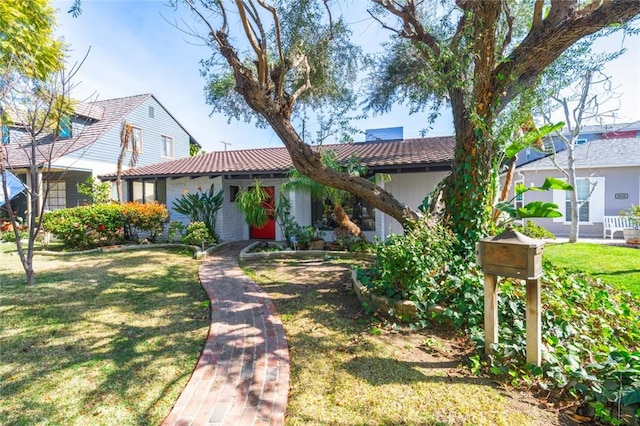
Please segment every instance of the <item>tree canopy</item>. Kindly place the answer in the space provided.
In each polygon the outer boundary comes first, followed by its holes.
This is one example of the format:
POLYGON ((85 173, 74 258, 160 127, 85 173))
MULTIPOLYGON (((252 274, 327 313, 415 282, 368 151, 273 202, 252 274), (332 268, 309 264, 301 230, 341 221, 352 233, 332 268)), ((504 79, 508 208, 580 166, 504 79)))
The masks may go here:
MULTIPOLYGON (((408 100, 414 108, 434 107, 434 113, 446 102, 452 109, 456 140, 452 171, 444 186, 445 220, 469 249, 486 231, 493 202, 499 161, 505 138, 530 118, 529 104, 521 95, 534 88, 544 70, 576 42, 605 28, 626 23, 640 13, 640 0, 536 0, 531 2, 456 0, 438 2, 371 0, 370 14, 394 36, 373 74, 377 82, 370 94, 370 107, 379 111, 389 108, 391 102, 408 100)), ((216 111, 225 112, 229 117, 240 118, 255 114, 263 124, 270 125, 286 146, 296 168, 302 173, 321 183, 354 193, 404 224, 416 214, 382 188, 364 179, 327 168, 316 151, 305 143, 291 121, 299 105, 322 106, 337 100, 345 106, 352 97, 353 65, 357 50, 351 44, 348 28, 326 0, 291 0, 269 3, 265 0, 227 2, 182 0, 208 27, 205 39, 214 52, 213 58, 203 63, 209 81, 208 96, 216 111)))
POLYGON ((452 109, 456 141, 453 165, 444 190, 445 218, 461 241, 469 243, 469 249, 486 231, 494 195, 499 154, 503 148, 499 135, 513 133, 527 117, 518 108, 510 108, 510 103, 535 86, 545 69, 576 42, 605 28, 626 23, 640 13, 640 0, 582 1, 575 0, 520 2, 501 0, 475 1, 471 0, 443 1, 436 6, 428 2, 373 0, 376 5, 369 12, 394 35, 389 49, 390 54, 380 59, 377 83, 371 93, 369 107, 378 110, 389 108, 388 102, 407 101, 418 110, 429 104, 437 109, 444 99, 452 109), (511 120, 500 115, 514 111, 517 117, 511 120), (409 72, 403 72, 399 61, 411 67, 409 72), (497 128, 505 122, 510 127, 506 130, 497 128))
POLYGON ((62 42, 54 38, 54 30, 56 25, 55 12, 47 0, 3 0, 0 4, 0 54, 0 72, 4 76, 13 71, 25 76, 42 80, 52 73, 62 68, 64 52, 64 46, 62 42))

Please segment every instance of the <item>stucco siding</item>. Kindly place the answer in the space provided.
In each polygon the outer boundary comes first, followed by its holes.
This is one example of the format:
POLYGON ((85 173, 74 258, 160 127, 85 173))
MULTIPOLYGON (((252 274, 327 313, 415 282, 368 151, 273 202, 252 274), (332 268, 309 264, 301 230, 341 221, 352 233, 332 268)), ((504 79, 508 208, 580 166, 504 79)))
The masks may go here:
MULTIPOLYGON (((396 199, 413 209, 417 209, 427 194, 433 190, 438 183, 448 175, 448 172, 423 172, 419 173, 409 173, 395 174, 391 175, 391 181, 384 184, 385 189, 392 193, 396 199)), ((376 235, 383 238, 392 234, 402 234, 403 230, 401 224, 391 217, 378 211, 376 215, 376 235)))
MULTIPOLYGON (((236 179, 228 180, 221 177, 212 178, 206 177, 201 177, 196 179, 183 178, 166 180, 166 187, 167 206, 170 211, 172 221, 179 221, 186 225, 189 223, 189 219, 185 216, 174 211, 172 207, 174 201, 181 197, 184 192, 195 192, 199 189, 208 190, 213 183, 216 194, 221 187, 224 191, 224 199, 222 207, 217 215, 216 230, 221 240, 225 241, 244 240, 249 239, 249 228, 246 224, 243 216, 235 203, 231 201, 231 185, 242 188, 253 185, 253 179, 236 179)), ((281 185, 286 179, 263 179, 262 184, 267 187, 274 186, 276 201, 279 196, 281 185)), ((276 224, 276 240, 282 239, 281 231, 276 224)))
MULTIPOLYGON (((604 193, 602 198, 596 197, 592 202, 596 199, 603 201, 605 205, 597 205, 598 210, 604 215, 609 216, 618 215, 620 211, 629 208, 632 204, 637 205, 640 200, 640 165, 635 167, 592 168, 576 171, 577 178, 584 178, 588 177, 600 180, 604 179, 604 193)), ((524 173, 516 172, 515 180, 516 182, 524 176, 524 184, 528 186, 541 186, 546 177, 565 178, 559 171, 551 170, 538 170, 524 173)), ((569 235, 570 223, 560 219, 530 219, 539 225, 544 227, 559 237, 569 235)), ((524 194, 524 204, 534 201, 555 202, 560 205, 566 194, 559 191, 554 195, 553 191, 542 192, 530 191, 524 194)), ((579 236, 584 237, 603 237, 603 228, 602 221, 598 219, 590 223, 580 223, 579 236)))

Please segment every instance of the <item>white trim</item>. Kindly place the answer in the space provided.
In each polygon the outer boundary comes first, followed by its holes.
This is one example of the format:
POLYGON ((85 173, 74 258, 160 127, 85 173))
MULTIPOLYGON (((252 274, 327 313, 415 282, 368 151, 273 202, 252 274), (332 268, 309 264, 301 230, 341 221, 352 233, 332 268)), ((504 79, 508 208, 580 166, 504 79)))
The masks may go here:
MULTIPOLYGON (((581 225, 592 225, 596 223, 602 223, 605 209, 605 177, 596 177, 590 176, 586 177, 582 176, 576 176, 576 180, 587 179, 591 182, 595 182, 596 184, 595 188, 589 199, 589 222, 580 222, 581 225)), ((560 224, 568 225, 572 222, 566 220, 566 191, 553 190, 553 203, 558 204, 558 210, 562 213, 562 217, 554 218, 553 221, 560 224)))

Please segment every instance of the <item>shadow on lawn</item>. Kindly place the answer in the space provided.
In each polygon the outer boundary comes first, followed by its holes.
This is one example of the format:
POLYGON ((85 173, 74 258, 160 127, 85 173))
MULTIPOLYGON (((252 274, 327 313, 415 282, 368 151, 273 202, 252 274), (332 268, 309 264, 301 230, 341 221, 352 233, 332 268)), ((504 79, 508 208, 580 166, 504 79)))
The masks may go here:
MULTIPOLYGON (((171 394, 176 397, 180 390, 177 386, 191 373, 206 334, 209 312, 207 298, 198 282, 196 274, 186 274, 177 260, 159 266, 167 256, 163 253, 134 252, 130 253, 73 256, 58 264, 55 270, 43 270, 36 275, 36 285, 26 286, 22 275, 1 273, 3 320, 0 324, 0 357, 7 368, 0 377, 0 396, 5 402, 0 410, 0 420, 10 423, 20 417, 21 421, 40 419, 60 419, 60 407, 43 401, 59 398, 64 393, 77 400, 75 415, 90 416, 99 412, 106 403, 115 404, 132 413, 133 423, 142 424, 160 420, 166 412, 151 414, 158 402, 171 394), (162 377, 165 368, 173 371, 172 376, 162 377), (147 272, 148 265, 158 265, 147 272), (153 388, 152 395, 147 393, 149 387, 153 388), (62 379, 69 383, 55 383, 62 379)), ((164 402, 167 413, 173 400, 164 402)))

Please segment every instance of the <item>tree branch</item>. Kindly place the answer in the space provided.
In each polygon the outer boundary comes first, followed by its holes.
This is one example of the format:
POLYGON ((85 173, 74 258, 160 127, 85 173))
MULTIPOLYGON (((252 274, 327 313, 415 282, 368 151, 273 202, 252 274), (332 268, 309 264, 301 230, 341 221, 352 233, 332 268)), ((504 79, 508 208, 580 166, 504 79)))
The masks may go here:
POLYGON ((538 27, 533 27, 523 41, 513 50, 509 56, 494 69, 493 75, 503 77, 493 79, 494 83, 491 92, 495 98, 501 97, 500 102, 496 101, 496 113, 500 112, 515 96, 521 89, 532 87, 540 73, 574 43, 585 36, 590 35, 614 23, 624 23, 640 13, 640 0, 615 0, 604 2, 596 9, 588 13, 567 13, 577 4, 566 0, 552 1, 552 8, 548 17, 538 27))
POLYGON ((245 4, 243 0, 236 0, 236 4, 244 30, 246 36, 256 55, 257 61, 258 81, 264 88, 268 83, 267 79, 268 71, 267 73, 266 53, 262 48, 260 43, 256 36, 256 34, 247 16, 247 11, 245 8, 245 4))

